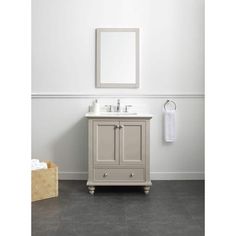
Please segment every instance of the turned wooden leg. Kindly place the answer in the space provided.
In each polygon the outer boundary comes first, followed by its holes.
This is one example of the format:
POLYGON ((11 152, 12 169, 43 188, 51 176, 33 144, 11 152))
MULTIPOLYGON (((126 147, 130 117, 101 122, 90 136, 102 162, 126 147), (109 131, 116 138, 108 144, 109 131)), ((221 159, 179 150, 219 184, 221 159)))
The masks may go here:
POLYGON ((149 194, 150 188, 150 186, 144 186, 144 192, 146 195, 149 194))
POLYGON ((93 186, 88 186, 89 193, 92 195, 94 195, 95 191, 95 187, 93 186))

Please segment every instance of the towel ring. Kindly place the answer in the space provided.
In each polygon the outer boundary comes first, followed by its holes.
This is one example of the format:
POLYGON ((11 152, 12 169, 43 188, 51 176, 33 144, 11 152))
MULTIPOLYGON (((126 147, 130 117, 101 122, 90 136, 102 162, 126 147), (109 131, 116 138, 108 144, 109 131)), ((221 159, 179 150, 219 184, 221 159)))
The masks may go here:
POLYGON ((164 109, 166 110, 166 105, 171 104, 175 105, 174 106, 174 109, 175 111, 177 107, 175 102, 171 100, 167 100, 164 105, 164 109))

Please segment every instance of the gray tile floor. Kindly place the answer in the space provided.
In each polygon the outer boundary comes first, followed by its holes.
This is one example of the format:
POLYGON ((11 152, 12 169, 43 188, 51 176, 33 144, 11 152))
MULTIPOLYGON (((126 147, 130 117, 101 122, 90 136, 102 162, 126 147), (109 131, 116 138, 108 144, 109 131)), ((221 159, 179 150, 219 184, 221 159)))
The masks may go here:
POLYGON ((32 203, 32 236, 94 236, 92 235, 101 236, 140 236, 204 236, 204 181, 152 181, 153 185, 149 195, 145 195, 140 187, 97 187, 96 192, 94 196, 89 195, 87 189, 85 181, 60 181, 59 186, 59 197, 40 201, 32 203))

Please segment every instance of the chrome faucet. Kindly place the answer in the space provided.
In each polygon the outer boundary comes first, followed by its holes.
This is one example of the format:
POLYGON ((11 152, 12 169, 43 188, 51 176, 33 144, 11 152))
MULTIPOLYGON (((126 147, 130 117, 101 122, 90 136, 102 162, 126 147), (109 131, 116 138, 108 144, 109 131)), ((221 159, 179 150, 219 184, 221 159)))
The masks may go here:
POLYGON ((119 98, 117 101, 117 107, 116 111, 119 112, 121 111, 120 100, 119 98))

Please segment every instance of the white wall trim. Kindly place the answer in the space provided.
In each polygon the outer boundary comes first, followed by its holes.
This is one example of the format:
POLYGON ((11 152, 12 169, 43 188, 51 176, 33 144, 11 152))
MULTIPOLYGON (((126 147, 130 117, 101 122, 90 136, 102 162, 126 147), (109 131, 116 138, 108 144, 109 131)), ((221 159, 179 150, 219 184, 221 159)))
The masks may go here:
MULTIPOLYGON (((204 180, 204 172, 151 172, 150 175, 151 176, 151 180, 204 180)), ((59 172, 59 179, 62 180, 87 180, 88 175, 87 172, 59 172)))
POLYGON ((60 93, 62 94, 46 93, 32 93, 31 96, 32 99, 57 99, 61 98, 65 99, 82 98, 115 98, 119 97, 120 98, 152 98, 203 98, 206 96, 203 94, 132 94, 106 94, 66 94, 60 93))

